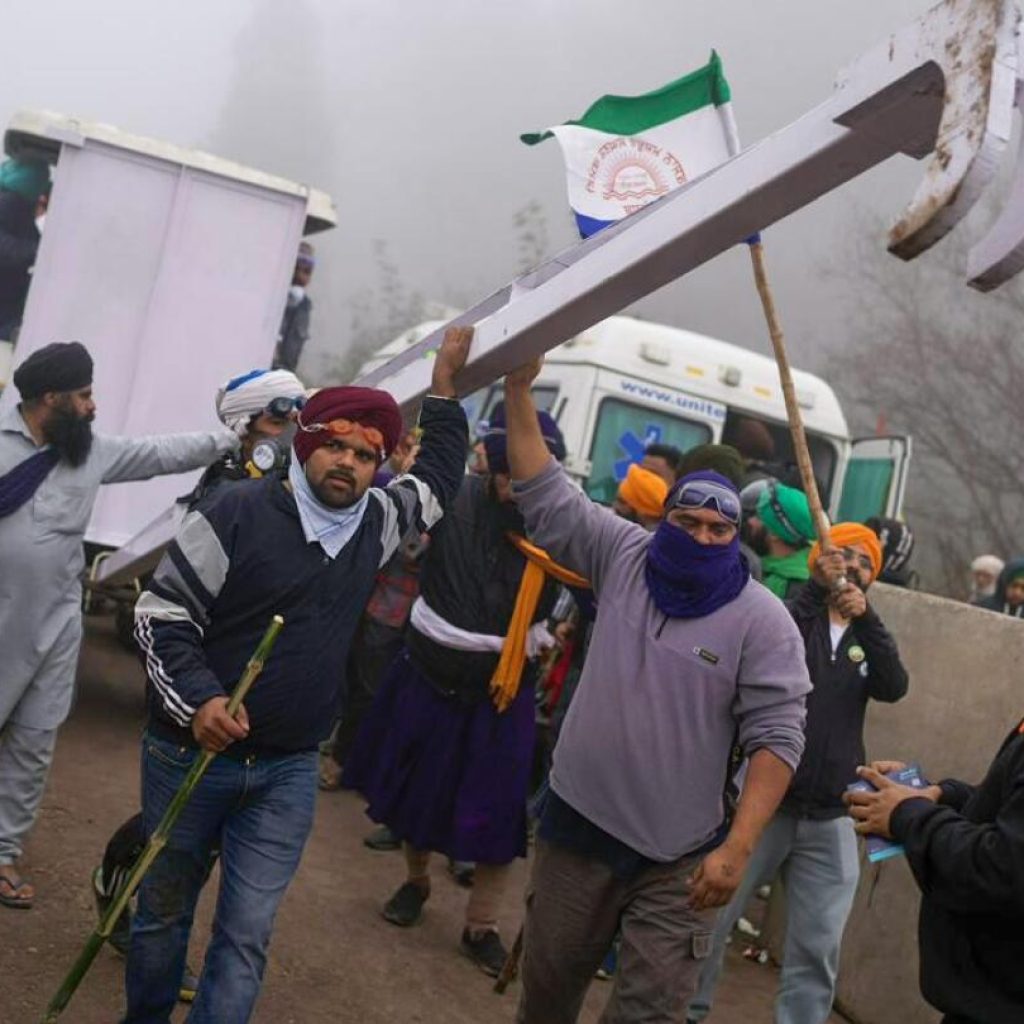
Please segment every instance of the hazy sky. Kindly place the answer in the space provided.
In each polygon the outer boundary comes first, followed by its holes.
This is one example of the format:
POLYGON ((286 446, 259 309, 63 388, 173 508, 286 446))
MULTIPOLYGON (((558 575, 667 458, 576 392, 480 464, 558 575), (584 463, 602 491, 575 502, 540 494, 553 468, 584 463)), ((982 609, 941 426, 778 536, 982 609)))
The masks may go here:
MULTIPOLYGON (((703 0, 641 0, 629 5, 609 0, 432 0, 376 0, 371 4, 334 0, 180 0, 173 4, 120 0, 52 0, 44 5, 12 4, 5 20, 5 58, 0 64, 0 124, 19 108, 48 108, 209 150, 325 188, 338 204, 339 228, 316 242, 322 256, 313 288, 315 349, 306 368, 313 377, 326 351, 342 352, 350 340, 352 298, 381 286, 373 245, 384 241, 407 291, 451 301, 472 302, 507 281, 519 267, 514 215, 532 200, 542 205, 551 255, 574 241, 559 149, 553 141, 533 150, 518 143, 518 134, 577 116, 600 94, 646 92, 704 63, 712 46, 722 54, 743 141, 749 144, 780 128, 828 96, 836 71, 862 51, 931 6, 927 0, 703 0)), ((777 296, 797 360, 811 368, 821 365, 820 351, 844 335, 837 304, 845 255, 881 218, 893 218, 910 196, 918 170, 906 158, 886 165, 789 219, 765 236, 777 296)), ((735 250, 638 305, 638 313, 764 350, 767 343, 744 252, 735 250)))

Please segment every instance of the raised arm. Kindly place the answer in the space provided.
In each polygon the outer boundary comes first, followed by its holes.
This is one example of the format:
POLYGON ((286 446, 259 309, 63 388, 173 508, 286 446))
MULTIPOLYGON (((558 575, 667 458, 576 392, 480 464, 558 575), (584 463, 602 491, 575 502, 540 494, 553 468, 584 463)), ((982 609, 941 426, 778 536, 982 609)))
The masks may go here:
POLYGON ((571 483, 549 452, 541 431, 530 390, 541 364, 539 360, 505 377, 505 408, 509 463, 513 479, 513 491, 531 540, 543 548, 559 563, 589 579, 596 591, 601 587, 608 567, 626 547, 647 545, 650 535, 639 525, 627 522, 591 500, 571 483))
POLYGON ((448 329, 434 364, 430 396, 424 399, 419 422, 422 432, 420 450, 411 470, 390 483, 386 490, 374 492, 384 504, 381 566, 389 560, 409 531, 426 532, 439 521, 457 493, 465 472, 465 461, 468 448, 468 428, 464 411, 457 398, 456 377, 466 360, 473 333, 473 327, 457 327, 448 329))

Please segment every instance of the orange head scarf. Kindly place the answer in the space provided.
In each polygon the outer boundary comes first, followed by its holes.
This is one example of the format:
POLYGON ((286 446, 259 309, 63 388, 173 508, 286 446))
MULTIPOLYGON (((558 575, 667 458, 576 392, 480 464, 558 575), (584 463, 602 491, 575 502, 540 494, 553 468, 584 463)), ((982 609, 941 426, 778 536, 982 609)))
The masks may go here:
POLYGON ((618 497, 639 515, 651 518, 660 518, 664 510, 664 505, 668 492, 668 486, 664 479, 651 471, 643 468, 637 464, 630 464, 627 475, 618 488, 618 497))
MULTIPOLYGON (((881 570, 883 561, 881 545, 876 534, 867 527, 857 523, 840 523, 832 526, 830 532, 830 540, 838 548, 861 544, 866 550, 873 566, 872 580, 877 578, 881 570)), ((816 541, 810 550, 808 563, 812 570, 821 554, 820 542, 816 541)))

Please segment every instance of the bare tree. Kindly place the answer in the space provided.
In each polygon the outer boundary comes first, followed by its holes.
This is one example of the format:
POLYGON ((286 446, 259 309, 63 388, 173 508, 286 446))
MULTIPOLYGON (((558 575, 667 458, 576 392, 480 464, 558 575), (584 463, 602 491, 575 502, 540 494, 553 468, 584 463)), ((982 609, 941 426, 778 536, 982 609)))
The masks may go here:
POLYGON ((428 305, 421 292, 409 290, 403 282, 401 274, 384 241, 378 239, 372 243, 379 284, 374 288, 366 288, 356 293, 349 302, 350 320, 349 341, 343 356, 330 359, 322 376, 326 384, 354 379, 359 368, 367 358, 408 329, 428 318, 428 305))
POLYGON ((856 299, 847 321, 848 345, 830 361, 829 377, 846 405, 854 407, 857 427, 872 429, 881 416, 892 431, 911 433, 915 445, 906 505, 907 518, 918 538, 916 561, 929 588, 961 597, 966 587, 968 565, 973 555, 990 551, 1008 558, 1024 548, 1024 453, 1016 429, 1024 388, 1024 289, 1015 282, 984 296, 964 285, 964 252, 949 242, 924 258, 906 266, 884 254, 860 254, 851 277, 849 294, 856 299))

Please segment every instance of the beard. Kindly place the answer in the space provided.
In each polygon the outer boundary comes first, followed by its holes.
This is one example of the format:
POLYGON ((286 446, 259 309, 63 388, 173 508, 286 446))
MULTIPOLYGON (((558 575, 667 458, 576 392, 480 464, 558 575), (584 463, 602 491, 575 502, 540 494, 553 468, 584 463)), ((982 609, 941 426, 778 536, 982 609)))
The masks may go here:
POLYGON ((852 584, 858 588, 862 593, 866 593, 869 583, 859 571, 847 568, 846 573, 847 582, 852 584))
POLYGON ((324 477, 320 482, 315 484, 310 480, 310 488, 319 502, 329 508, 342 509, 348 508, 357 503, 363 495, 358 492, 358 484, 353 473, 343 470, 333 470, 326 473, 324 477), (345 496, 328 487, 327 481, 332 479, 341 480, 349 484, 351 489, 349 495, 345 496))
POLYGON ((88 458, 93 440, 92 425, 93 415, 79 416, 71 408, 54 408, 52 415, 42 427, 44 438, 56 451, 61 461, 73 467, 81 466, 88 458))
POLYGON ((741 538, 760 558, 768 555, 769 551, 766 528, 762 524, 755 526, 745 522, 741 531, 741 538))

